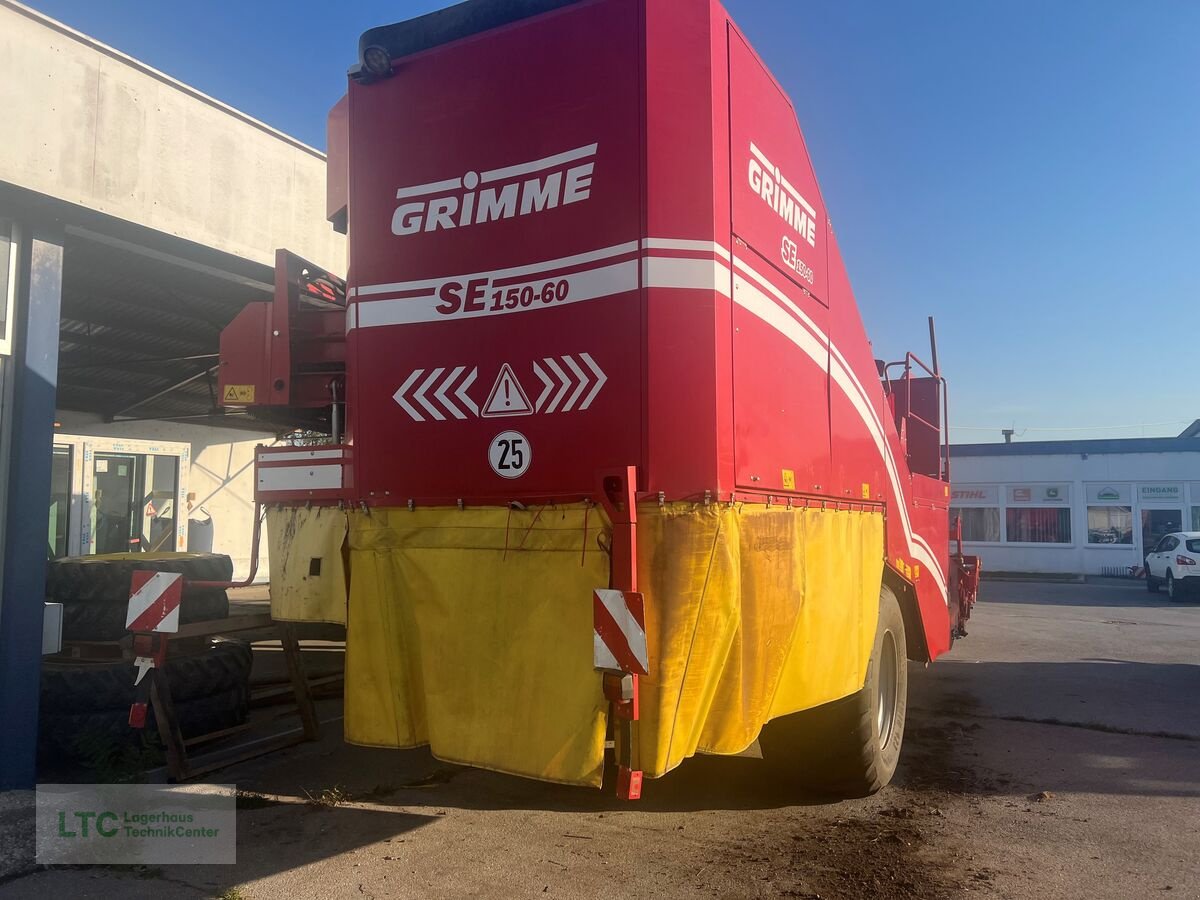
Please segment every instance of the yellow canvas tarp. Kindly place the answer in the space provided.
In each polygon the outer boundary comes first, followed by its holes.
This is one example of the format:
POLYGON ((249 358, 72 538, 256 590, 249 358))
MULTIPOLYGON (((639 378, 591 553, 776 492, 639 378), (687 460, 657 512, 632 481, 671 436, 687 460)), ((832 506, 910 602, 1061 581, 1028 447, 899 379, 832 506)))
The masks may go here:
POLYGON ((266 520, 270 566, 271 615, 277 621, 345 624, 347 601, 346 573, 343 555, 348 525, 345 513, 333 508, 267 508, 266 520))
POLYGON ((354 744, 405 747, 428 743, 438 758, 557 781, 598 785, 602 774, 606 708, 599 675, 592 667, 592 589, 608 583, 608 560, 595 541, 604 523, 598 511, 574 507, 525 511, 498 509, 375 510, 351 515, 350 548, 351 583, 346 666, 345 737, 354 744))
POLYGON ((884 551, 882 516, 874 513, 756 506, 671 507, 639 511, 639 586, 645 594, 651 675, 641 680, 640 763, 649 777, 663 774, 697 751, 730 754, 746 750, 769 719, 844 697, 861 688, 874 638, 884 551))
MULTIPOLYGON (((592 588, 609 584, 608 559, 596 539, 611 529, 597 508, 572 506, 510 511, 502 508, 353 511, 349 515, 349 592, 345 722, 346 740, 364 745, 406 747, 427 743, 438 758, 559 782, 599 785, 607 710, 592 662, 592 588)), ((875 628, 884 549, 882 515, 856 511, 682 503, 639 507, 639 587, 645 595, 651 675, 641 680, 640 765, 650 778, 663 774, 697 751, 737 754, 751 744, 766 720, 848 695, 862 686, 875 628)))

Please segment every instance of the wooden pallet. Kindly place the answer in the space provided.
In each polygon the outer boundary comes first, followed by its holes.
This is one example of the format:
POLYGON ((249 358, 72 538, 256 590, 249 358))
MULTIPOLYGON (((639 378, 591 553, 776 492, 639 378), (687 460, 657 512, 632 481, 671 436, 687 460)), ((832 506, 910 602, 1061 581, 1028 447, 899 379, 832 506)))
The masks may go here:
POLYGON ((158 669, 150 669, 150 699, 153 706, 158 730, 167 753, 167 772, 171 780, 178 782, 194 778, 222 767, 304 742, 318 740, 320 731, 309 683, 304 671, 299 645, 291 625, 273 620, 269 613, 239 616, 184 625, 168 638, 171 642, 258 630, 275 630, 280 641, 301 726, 281 734, 252 741, 233 747, 198 755, 189 755, 189 748, 248 730, 247 724, 183 740, 167 679, 158 677, 158 669))

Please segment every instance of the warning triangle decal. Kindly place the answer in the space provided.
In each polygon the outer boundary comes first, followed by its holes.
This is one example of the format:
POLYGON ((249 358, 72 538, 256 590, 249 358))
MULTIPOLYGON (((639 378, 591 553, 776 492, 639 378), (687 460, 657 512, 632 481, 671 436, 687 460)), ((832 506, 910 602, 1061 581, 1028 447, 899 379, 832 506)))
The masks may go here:
POLYGON ((485 405, 479 414, 483 417, 500 417, 532 414, 534 410, 526 394, 516 377, 510 365, 505 363, 502 367, 485 405))

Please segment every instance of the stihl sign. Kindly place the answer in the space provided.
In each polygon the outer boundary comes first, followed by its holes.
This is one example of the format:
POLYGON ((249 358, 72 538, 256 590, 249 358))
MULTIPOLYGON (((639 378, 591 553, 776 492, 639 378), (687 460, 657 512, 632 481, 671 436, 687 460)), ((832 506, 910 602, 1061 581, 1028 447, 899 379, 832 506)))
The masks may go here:
POLYGON ((408 200, 397 207, 392 217, 391 230, 397 236, 461 227, 527 215, 586 200, 590 195, 597 144, 593 143, 540 159, 482 172, 469 171, 460 177, 397 189, 396 200, 408 200))

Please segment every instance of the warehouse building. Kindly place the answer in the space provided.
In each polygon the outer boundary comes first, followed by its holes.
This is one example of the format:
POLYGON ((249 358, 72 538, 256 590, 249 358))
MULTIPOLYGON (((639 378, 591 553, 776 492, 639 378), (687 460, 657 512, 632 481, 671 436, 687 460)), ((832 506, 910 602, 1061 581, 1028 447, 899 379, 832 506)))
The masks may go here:
POLYGON ((129 551, 208 549, 232 556, 238 578, 248 574, 253 515, 253 447, 277 439, 270 428, 220 406, 215 395, 219 333, 247 303, 273 297, 275 250, 285 246, 325 269, 345 271, 345 239, 326 222, 325 154, 121 52, 15 1, 0 0, 0 104, 6 124, 0 147, 0 720, 0 790, 33 784, 46 560, 64 555, 129 551))
POLYGON ((1056 573, 1088 575, 1127 575, 1141 565, 1145 555, 1164 534, 1180 530, 1200 530, 1200 423, 1199 419, 1177 437, 956 445, 952 449, 952 521, 960 519, 966 551, 981 555, 986 571, 1056 573))

